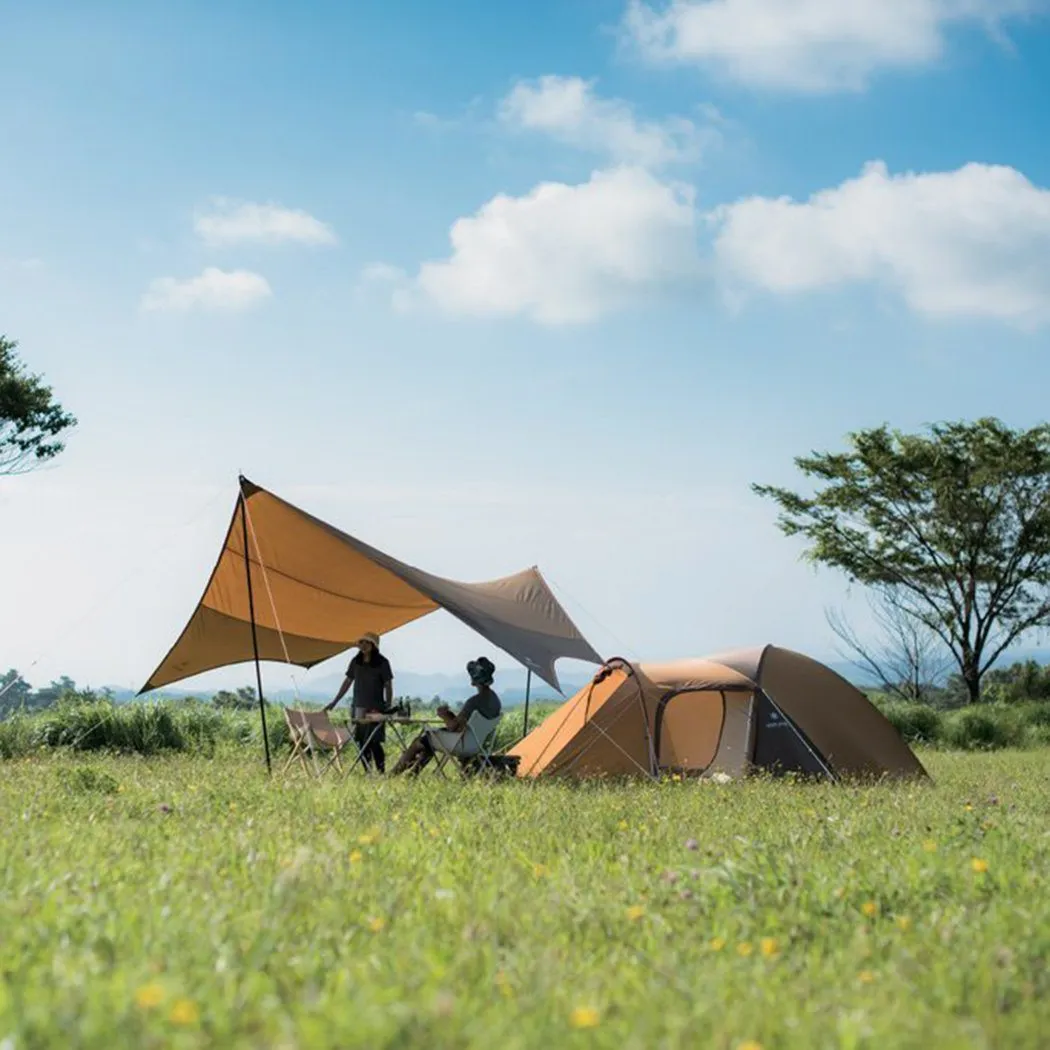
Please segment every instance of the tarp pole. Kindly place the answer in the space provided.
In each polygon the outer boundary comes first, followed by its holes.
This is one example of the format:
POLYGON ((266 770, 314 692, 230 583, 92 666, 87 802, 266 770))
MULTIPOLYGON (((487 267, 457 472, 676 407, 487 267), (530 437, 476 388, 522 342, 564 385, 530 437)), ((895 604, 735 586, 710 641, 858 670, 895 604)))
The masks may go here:
POLYGON ((523 730, 523 737, 528 735, 528 722, 532 672, 530 667, 527 672, 525 699, 524 719, 523 730))
POLYGON ((250 566, 247 520, 247 503, 242 486, 241 493, 241 504, 245 567, 253 648, 265 757, 268 775, 272 774, 271 760, 266 719, 265 702, 263 692, 254 605, 252 580, 250 566))

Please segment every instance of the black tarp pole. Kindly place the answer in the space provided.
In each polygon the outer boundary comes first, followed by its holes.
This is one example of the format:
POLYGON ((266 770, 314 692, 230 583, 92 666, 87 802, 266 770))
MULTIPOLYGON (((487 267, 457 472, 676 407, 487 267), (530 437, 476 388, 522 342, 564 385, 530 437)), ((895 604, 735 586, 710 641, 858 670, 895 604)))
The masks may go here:
POLYGON ((529 706, 531 686, 531 680, 532 674, 531 669, 527 669, 527 674, 525 700, 523 731, 523 737, 528 735, 528 726, 529 706))
POLYGON ((272 774, 271 760, 266 719, 265 702, 263 692, 254 605, 252 580, 250 566, 247 518, 247 507, 242 478, 241 483, 241 508, 245 566, 253 648, 265 757, 268 775, 272 774))

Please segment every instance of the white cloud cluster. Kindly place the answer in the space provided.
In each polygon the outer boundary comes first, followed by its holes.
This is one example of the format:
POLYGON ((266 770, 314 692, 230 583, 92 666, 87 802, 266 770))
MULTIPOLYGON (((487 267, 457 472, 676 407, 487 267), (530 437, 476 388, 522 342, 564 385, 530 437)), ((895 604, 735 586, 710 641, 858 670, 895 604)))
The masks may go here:
POLYGON ((583 184, 544 183, 521 197, 499 195, 451 228, 451 253, 446 260, 424 263, 414 279, 383 265, 370 268, 369 278, 390 288, 398 305, 423 298, 450 315, 523 316, 548 325, 593 321, 668 287, 699 287, 713 279, 733 298, 749 290, 789 296, 860 283, 888 288, 917 313, 931 318, 992 319, 1031 329, 1050 322, 1050 194, 1010 167, 970 164, 948 172, 891 174, 882 162, 873 162, 857 177, 798 202, 786 198, 750 197, 700 214, 690 188, 666 183, 644 169, 624 167, 596 173, 583 184), (704 231, 710 235, 708 258, 700 243, 704 231))
POLYGON ((209 246, 222 246, 251 243, 264 244, 298 243, 308 245, 328 245, 337 243, 337 238, 331 227, 303 210, 288 209, 272 203, 240 202, 219 198, 212 202, 211 211, 197 213, 193 224, 196 232, 209 246))
MULTIPOLYGON (((973 163, 952 171, 892 175, 880 161, 869 164, 859 176, 813 194, 806 202, 756 196, 700 213, 691 189, 655 174, 669 164, 698 159, 719 136, 716 118, 644 120, 624 100, 601 97, 588 79, 550 75, 517 83, 497 110, 503 126, 543 134, 565 145, 599 154, 609 166, 578 185, 545 181, 520 197, 500 194, 451 226, 448 258, 424 263, 414 277, 381 264, 366 269, 365 280, 385 289, 400 308, 424 300, 453 315, 524 316, 548 325, 592 321, 668 287, 717 283, 732 298, 751 288, 779 295, 861 283, 889 288, 917 313, 934 318, 987 318, 1032 327, 1050 321, 1050 195, 1012 168, 973 163)), ((633 42, 651 59, 707 65, 747 85, 815 92, 859 88, 879 69, 917 67, 939 58, 950 27, 969 23, 995 29, 1008 18, 1047 8, 1050 0, 630 0, 624 24, 633 42)))
POLYGON ((658 167, 674 162, 698 160, 707 148, 721 141, 721 133, 712 126, 699 126, 686 118, 674 117, 659 121, 639 121, 630 105, 622 100, 601 98, 594 90, 594 83, 575 76, 547 75, 532 81, 519 81, 499 106, 499 117, 505 125, 546 134, 562 143, 607 156, 616 162, 647 167, 658 167))
POLYGON ((486 316, 524 315, 545 324, 588 322, 634 300, 637 296, 675 282, 697 279, 700 264, 696 240, 694 203, 689 189, 664 183, 643 169, 625 167, 596 173, 580 186, 551 182, 541 184, 522 197, 497 195, 472 216, 458 219, 451 229, 452 254, 447 260, 422 264, 415 285, 416 290, 447 313, 486 316))
POLYGON ((197 307, 215 311, 242 311, 271 296, 272 290, 267 280, 261 275, 244 270, 226 271, 209 266, 198 276, 185 279, 166 277, 153 280, 141 300, 142 310, 151 311, 184 312, 197 307))
POLYGON ((989 318, 1031 327, 1050 322, 1050 190, 1035 186, 1014 168, 972 163, 950 172, 890 175, 884 163, 872 162, 860 176, 798 202, 783 198, 745 198, 714 213, 719 231, 715 244, 717 267, 724 279, 779 293, 797 293, 857 282, 884 285, 898 292, 913 310, 930 317, 989 318))
MULTIPOLYGON (((258 203, 215 198, 209 211, 196 213, 194 220, 194 231, 207 246, 215 248, 247 244, 275 245, 289 243, 312 245, 328 245, 337 243, 337 237, 331 227, 304 211, 285 208, 272 203, 258 203)), ((244 270, 227 271, 209 266, 200 275, 184 279, 165 277, 155 279, 141 298, 141 309, 148 311, 185 311, 196 308, 211 310, 242 311, 272 296, 271 286, 263 275, 244 270)))
POLYGON ((623 24, 626 35, 645 57, 656 62, 694 64, 707 67, 724 77, 753 87, 809 92, 862 89, 879 69, 913 69, 931 64, 941 57, 949 29, 968 24, 999 32, 1004 21, 1046 8, 1045 0, 675 0, 657 5, 640 0, 630 0, 623 24))

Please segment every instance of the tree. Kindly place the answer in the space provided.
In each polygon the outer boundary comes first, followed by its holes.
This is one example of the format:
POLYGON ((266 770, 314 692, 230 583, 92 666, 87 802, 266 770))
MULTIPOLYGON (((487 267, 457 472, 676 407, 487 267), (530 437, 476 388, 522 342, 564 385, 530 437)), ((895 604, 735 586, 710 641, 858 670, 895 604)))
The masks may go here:
POLYGON ((778 527, 788 536, 800 535, 810 542, 804 556, 813 563, 834 568, 891 599, 903 612, 935 633, 951 651, 972 703, 980 699, 983 674, 1024 633, 1050 625, 1050 423, 1015 432, 995 418, 935 424, 922 434, 906 434, 883 426, 849 435, 846 453, 816 453, 795 459, 796 468, 819 485, 811 497, 775 486, 753 485, 754 492, 779 504, 778 527))
POLYGON ((882 593, 869 601, 874 621, 880 629, 880 643, 864 643, 843 615, 832 610, 825 614, 830 627, 846 648, 844 656, 860 670, 872 675, 882 690, 906 702, 929 703, 942 692, 939 684, 946 676, 953 660, 939 637, 923 623, 901 608, 891 594, 882 593))
POLYGON ((58 455, 65 446, 59 438, 62 432, 75 425, 77 421, 54 400, 51 388, 45 385, 40 377, 29 373, 16 354, 17 343, 0 334, 0 476, 27 472, 58 455))
POLYGON ((19 710, 29 705, 32 697, 32 688, 16 669, 11 669, 0 677, 0 717, 19 710))
POLYGON ((256 690, 252 687, 240 687, 234 692, 227 690, 220 690, 213 696, 212 701, 215 706, 230 710, 247 710, 254 709, 257 705, 257 697, 256 690))
POLYGON ((990 699, 1008 703, 1013 703, 1034 701, 1043 702, 1050 700, 1050 667, 1042 666, 1033 660, 1027 660, 1002 668, 994 668, 988 672, 983 685, 984 694, 990 699))

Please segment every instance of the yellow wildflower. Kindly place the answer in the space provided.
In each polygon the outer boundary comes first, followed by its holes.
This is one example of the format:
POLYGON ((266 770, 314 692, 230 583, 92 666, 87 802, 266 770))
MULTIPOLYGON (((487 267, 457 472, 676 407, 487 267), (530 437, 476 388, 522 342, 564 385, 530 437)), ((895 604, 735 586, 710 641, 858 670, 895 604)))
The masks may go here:
POLYGON ((639 905, 633 905, 627 908, 626 914, 629 921, 637 921, 645 914, 645 910, 643 906, 639 905))
POLYGON ((763 1050, 762 1044, 754 1040, 747 1040, 737 1045, 737 1050, 763 1050))
POLYGON ((626 820, 621 819, 618 824, 619 830, 623 831, 627 830, 629 826, 626 820))
POLYGON ((737 953, 742 957, 747 957, 751 955, 753 951, 752 943, 744 941, 737 945, 737 953))
POLYGON ((927 852, 936 852, 937 848, 937 843, 933 840, 924 840, 923 849, 927 852))
POLYGON ((539 878, 546 876, 550 871, 546 865, 538 863, 534 863, 532 868, 534 877, 539 878))
POLYGON ((779 946, 777 940, 771 937, 766 937, 761 940, 760 945, 762 955, 768 958, 776 957, 779 953, 779 946))
POLYGON ((718 952, 722 951, 727 943, 723 937, 717 937, 712 939, 709 943, 711 950, 718 952))
POLYGON ((143 1009, 149 1009, 158 1006, 163 1000, 165 995, 163 987, 158 982, 151 982, 138 989, 135 995, 136 1004, 143 1009))
POLYGON ((362 855, 361 851, 357 850, 353 850, 349 855, 349 860, 351 864, 355 864, 359 863, 362 859, 362 855))
POLYGON ((373 844, 378 839, 378 832, 373 830, 360 835, 357 840, 359 844, 366 846, 373 844))
POLYGON ((988 863, 986 860, 978 858, 973 858, 971 862, 972 870, 977 874, 985 874, 988 870, 988 863))
POLYGON ((858 975, 858 982, 865 984, 872 983, 875 979, 875 974, 869 970, 863 970, 858 975))
POLYGON ((869 918, 874 918, 878 913, 878 906, 876 902, 872 900, 868 900, 861 906, 861 910, 864 915, 869 918))
POLYGON ((183 1025, 189 1025, 195 1023, 199 1018, 199 1010, 196 1004, 192 1001, 185 998, 177 999, 173 1005, 169 1017, 170 1021, 176 1024, 183 1025))
POLYGON ((598 1011, 591 1007, 577 1007, 571 1012, 569 1020, 570 1026, 577 1029, 595 1028, 600 1023, 600 1016, 598 1011))
POLYGON ((378 934, 385 928, 386 920, 382 917, 377 917, 370 918, 368 925, 371 932, 378 934))
POLYGON ((912 920, 906 916, 897 916, 896 923, 898 927, 902 932, 906 932, 911 928, 912 920))

